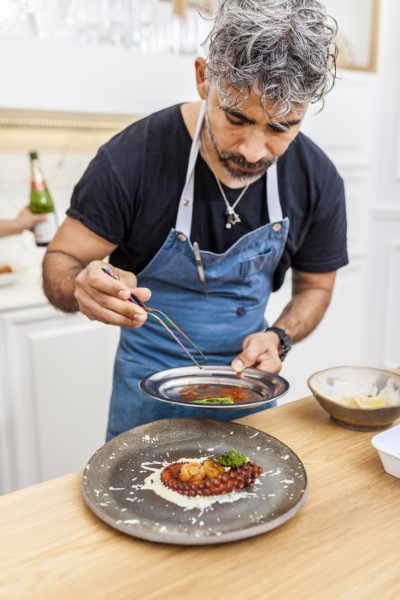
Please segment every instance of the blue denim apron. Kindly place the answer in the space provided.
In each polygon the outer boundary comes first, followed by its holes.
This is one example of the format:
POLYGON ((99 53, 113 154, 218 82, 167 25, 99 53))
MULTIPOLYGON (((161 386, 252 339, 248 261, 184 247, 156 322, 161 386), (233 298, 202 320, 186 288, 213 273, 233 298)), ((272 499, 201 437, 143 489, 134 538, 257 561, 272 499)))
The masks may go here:
MULTIPOLYGON (((202 104, 191 149, 186 180, 180 201, 176 224, 155 256, 138 276, 138 286, 147 287, 152 291, 151 306, 165 312, 207 356, 209 365, 228 365, 242 350, 242 342, 249 334, 263 330, 266 326, 265 309, 272 287, 273 275, 284 249, 289 227, 289 220, 282 217, 278 188, 276 163, 269 168, 267 174, 267 201, 270 223, 246 234, 222 254, 200 251, 207 281, 208 295, 204 293, 203 284, 199 277, 193 248, 190 238, 193 206, 195 166, 200 146, 200 134, 206 106, 202 104)), ((153 372, 193 364, 187 356, 162 327, 149 318, 142 327, 137 329, 123 328, 115 361, 107 440, 128 429, 156 420, 168 418, 208 418, 230 420, 256 412, 265 408, 250 409, 218 410, 207 408, 192 408, 160 402, 142 393, 137 385, 139 381, 153 372)))

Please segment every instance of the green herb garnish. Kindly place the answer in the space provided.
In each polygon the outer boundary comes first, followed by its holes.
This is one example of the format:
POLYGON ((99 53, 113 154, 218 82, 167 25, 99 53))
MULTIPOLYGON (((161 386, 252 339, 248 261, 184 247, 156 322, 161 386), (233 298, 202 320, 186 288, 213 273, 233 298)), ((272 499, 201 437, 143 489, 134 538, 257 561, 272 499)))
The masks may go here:
POLYGON ((193 403, 202 404, 234 404, 234 399, 230 396, 226 396, 228 397, 222 397, 208 398, 197 400, 193 400, 193 403))
POLYGON ((224 467, 230 467, 237 468, 242 466, 247 463, 247 458, 245 455, 241 454, 236 450, 231 450, 222 455, 217 461, 224 467))

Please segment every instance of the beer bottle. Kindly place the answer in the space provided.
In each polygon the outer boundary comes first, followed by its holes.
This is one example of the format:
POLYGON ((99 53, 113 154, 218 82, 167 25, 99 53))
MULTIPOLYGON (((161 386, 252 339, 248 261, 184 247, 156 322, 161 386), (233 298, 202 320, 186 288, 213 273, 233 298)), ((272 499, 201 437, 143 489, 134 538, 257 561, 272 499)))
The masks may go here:
POLYGON ((31 182, 30 203, 29 208, 34 213, 46 214, 47 218, 46 220, 35 225, 33 231, 37 246, 47 246, 53 238, 57 229, 57 223, 53 200, 46 184, 41 166, 39 161, 37 152, 30 152, 31 178, 31 182))

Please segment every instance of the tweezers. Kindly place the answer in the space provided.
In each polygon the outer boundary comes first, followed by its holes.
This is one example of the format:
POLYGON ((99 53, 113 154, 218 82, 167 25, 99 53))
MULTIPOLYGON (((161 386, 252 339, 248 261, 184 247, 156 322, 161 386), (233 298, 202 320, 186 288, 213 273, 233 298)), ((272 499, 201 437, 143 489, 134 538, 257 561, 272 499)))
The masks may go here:
MULTIPOLYGON (((152 317, 161 324, 177 343, 197 366, 201 369, 201 365, 196 360, 191 353, 181 342, 160 316, 164 318, 172 327, 176 329, 183 338, 201 355, 203 359, 207 360, 206 356, 201 351, 179 327, 164 313, 160 310, 149 307, 139 300, 132 292, 128 300, 144 309, 148 315, 152 317)), ((115 280, 119 280, 118 276, 109 268, 104 266, 100 269, 115 280)))

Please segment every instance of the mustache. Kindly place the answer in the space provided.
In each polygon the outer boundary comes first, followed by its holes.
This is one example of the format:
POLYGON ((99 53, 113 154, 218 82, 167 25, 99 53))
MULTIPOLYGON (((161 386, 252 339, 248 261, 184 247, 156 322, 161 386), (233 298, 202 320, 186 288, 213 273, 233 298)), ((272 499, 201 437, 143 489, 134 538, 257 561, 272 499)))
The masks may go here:
POLYGON ((229 161, 241 167, 255 171, 255 172, 268 169, 276 160, 268 160, 264 159, 253 163, 248 162, 242 155, 233 154, 229 153, 222 153, 218 155, 220 161, 225 163, 229 161))

